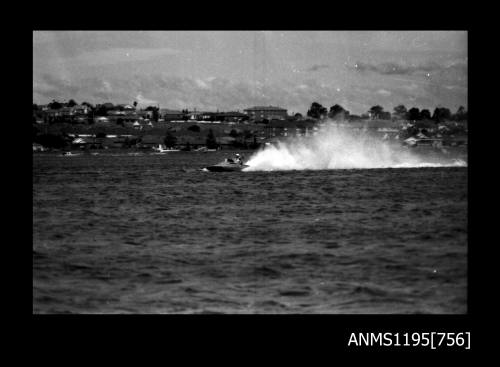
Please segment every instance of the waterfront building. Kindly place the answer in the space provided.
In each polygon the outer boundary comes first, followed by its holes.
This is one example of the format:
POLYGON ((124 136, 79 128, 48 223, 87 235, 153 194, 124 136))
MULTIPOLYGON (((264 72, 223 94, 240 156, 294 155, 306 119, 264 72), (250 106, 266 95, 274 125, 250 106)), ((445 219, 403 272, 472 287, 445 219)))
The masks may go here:
POLYGON ((287 110, 280 107, 270 106, 256 106, 243 110, 249 117, 250 121, 254 121, 273 120, 273 119, 278 120, 284 120, 288 117, 287 110))

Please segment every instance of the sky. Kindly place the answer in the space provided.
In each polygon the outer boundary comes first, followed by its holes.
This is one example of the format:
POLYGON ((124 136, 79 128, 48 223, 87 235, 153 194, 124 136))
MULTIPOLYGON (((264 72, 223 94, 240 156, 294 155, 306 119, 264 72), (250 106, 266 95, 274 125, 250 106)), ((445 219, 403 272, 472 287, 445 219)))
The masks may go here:
POLYGON ((140 106, 158 105, 162 108, 213 111, 235 111, 258 105, 271 105, 286 108, 289 113, 306 113, 312 102, 317 102, 328 108, 338 103, 354 114, 362 114, 378 103, 388 112, 401 103, 407 107, 427 108, 432 112, 435 107, 448 107, 454 113, 460 105, 467 107, 467 31, 278 31, 33 31, 33 102, 38 104, 73 99, 80 103, 131 103, 136 100, 140 106))

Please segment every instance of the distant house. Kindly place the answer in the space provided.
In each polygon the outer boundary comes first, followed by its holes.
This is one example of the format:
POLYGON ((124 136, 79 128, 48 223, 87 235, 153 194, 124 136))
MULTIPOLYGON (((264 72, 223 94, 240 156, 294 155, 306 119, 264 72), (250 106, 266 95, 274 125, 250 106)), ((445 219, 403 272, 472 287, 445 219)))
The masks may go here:
POLYGON ((94 121, 96 124, 103 123, 109 123, 110 120, 106 117, 102 116, 103 117, 96 117, 94 120, 94 121))
POLYGON ((251 121, 257 121, 277 119, 278 120, 284 120, 288 117, 287 110, 279 107, 271 106, 256 106, 249 108, 244 110, 244 111, 251 121))
MULTIPOLYGON (((219 112, 197 111, 193 111, 183 115, 193 122, 195 121, 200 122, 242 122, 240 121, 248 120, 248 116, 244 113, 232 111, 228 112, 219 112)), ((174 116, 178 119, 182 119, 182 117, 174 116)))
POLYGON ((77 122, 82 123, 87 121, 87 118, 90 113, 89 107, 85 105, 76 105, 71 107, 66 106, 58 109, 42 108, 41 114, 38 117, 42 119, 46 122, 77 122))
POLYGON ((184 113, 180 111, 176 110, 164 109, 160 109, 159 112, 160 116, 164 121, 168 121, 181 120, 184 118, 184 113))
POLYGON ((205 121, 215 121, 220 119, 216 112, 204 112, 198 117, 201 119, 205 121))
POLYGON ((116 123, 121 122, 124 124, 127 123, 133 123, 141 119, 142 118, 133 111, 132 112, 132 113, 125 111, 118 111, 118 114, 113 114, 108 116, 109 121, 116 123))
POLYGON ((202 120, 210 116, 210 114, 209 112, 197 111, 192 111, 187 114, 187 118, 190 120, 196 120, 194 121, 202 120))
POLYGON ((91 111, 90 107, 86 105, 77 105, 73 107, 73 109, 74 113, 78 115, 88 115, 91 111))
POLYGON ((230 111, 231 112, 226 112, 214 113, 214 117, 216 121, 233 122, 241 122, 249 119, 248 115, 240 112, 230 111))
POLYGON ((61 109, 51 109, 49 108, 44 110, 45 116, 49 117, 58 117, 63 115, 61 109))
POLYGON ((153 111, 149 110, 139 110, 141 111, 137 111, 137 115, 145 119, 152 119, 153 115, 153 111))
POLYGON ((123 110, 115 109, 111 110, 110 109, 107 113, 108 116, 117 116, 124 115, 127 113, 123 110))
POLYGON ((135 107, 129 104, 119 104, 115 106, 115 107, 120 110, 130 112, 135 111, 136 109, 135 107))
POLYGON ((74 146, 84 146, 88 143, 82 138, 78 137, 76 138, 70 143, 74 146))
POLYGON ((75 108, 73 107, 63 107, 60 109, 59 110, 62 115, 63 116, 67 117, 75 115, 75 108))

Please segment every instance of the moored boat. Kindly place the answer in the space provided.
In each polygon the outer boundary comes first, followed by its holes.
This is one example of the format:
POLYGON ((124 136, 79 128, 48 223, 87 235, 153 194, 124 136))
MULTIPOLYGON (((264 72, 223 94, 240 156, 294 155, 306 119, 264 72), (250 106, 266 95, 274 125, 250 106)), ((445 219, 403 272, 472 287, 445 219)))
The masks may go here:
POLYGON ((67 151, 65 152, 64 152, 60 155, 65 156, 78 156, 81 154, 79 153, 75 153, 77 154, 70 152, 72 151, 67 151))
POLYGON ((153 147, 153 150, 157 153, 152 153, 155 154, 162 153, 173 152, 177 152, 181 150, 177 149, 173 149, 164 147, 164 145, 160 144, 156 147, 153 147))

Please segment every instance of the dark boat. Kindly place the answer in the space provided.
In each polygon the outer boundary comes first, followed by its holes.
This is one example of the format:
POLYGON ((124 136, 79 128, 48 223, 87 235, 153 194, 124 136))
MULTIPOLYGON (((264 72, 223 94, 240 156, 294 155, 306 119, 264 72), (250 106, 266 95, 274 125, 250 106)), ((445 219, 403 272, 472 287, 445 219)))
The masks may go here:
POLYGON ((206 167, 204 168, 207 170, 213 172, 227 172, 240 171, 244 169, 245 168, 249 167, 249 165, 242 164, 225 160, 225 161, 218 164, 206 167))

